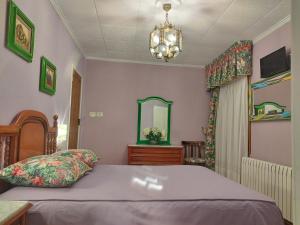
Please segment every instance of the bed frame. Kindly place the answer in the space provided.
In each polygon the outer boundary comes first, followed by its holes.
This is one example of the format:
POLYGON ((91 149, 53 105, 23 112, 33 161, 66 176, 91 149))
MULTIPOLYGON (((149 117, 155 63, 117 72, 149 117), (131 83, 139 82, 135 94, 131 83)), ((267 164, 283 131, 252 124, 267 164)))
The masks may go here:
MULTIPOLYGON (((10 165, 26 158, 38 155, 49 154, 56 152, 57 148, 57 144, 56 140, 57 136, 57 122, 58 116, 54 114, 53 118, 54 122, 52 127, 49 126, 48 120, 46 116, 42 113, 37 111, 31 110, 24 110, 17 114, 12 121, 10 125, 2 126, 0 124, 0 164, 1 168, 6 167, 10 165)), ((8 189, 9 185, 3 182, 0 182, 0 193, 1 193, 8 189)))

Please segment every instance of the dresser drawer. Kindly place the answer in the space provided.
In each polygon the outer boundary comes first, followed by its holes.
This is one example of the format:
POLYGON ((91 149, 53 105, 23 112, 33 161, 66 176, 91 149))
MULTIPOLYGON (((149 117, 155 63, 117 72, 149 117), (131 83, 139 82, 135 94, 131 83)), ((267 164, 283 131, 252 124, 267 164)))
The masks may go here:
POLYGON ((164 148, 130 148, 131 153, 144 154, 177 154, 182 152, 182 149, 173 149, 175 148, 170 149, 166 147, 164 148))
POLYGON ((133 165, 177 165, 182 164, 183 158, 183 152, 182 147, 175 148, 173 147, 163 147, 163 148, 158 146, 144 147, 136 147, 128 146, 128 164, 133 165))

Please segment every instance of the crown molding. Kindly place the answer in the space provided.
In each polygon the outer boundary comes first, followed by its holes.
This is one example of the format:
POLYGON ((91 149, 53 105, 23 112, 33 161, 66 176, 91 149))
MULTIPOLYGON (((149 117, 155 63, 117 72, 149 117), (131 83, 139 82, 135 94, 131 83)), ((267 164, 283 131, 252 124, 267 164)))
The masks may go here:
POLYGON ((274 32, 274 31, 278 29, 286 24, 291 21, 291 15, 289 15, 283 19, 270 27, 270 28, 260 34, 253 39, 253 43, 255 44, 269 35, 274 32))
POLYGON ((79 50, 83 57, 85 57, 84 53, 80 45, 75 37, 75 36, 66 19, 65 18, 63 13, 60 7, 56 4, 56 0, 50 0, 50 2, 58 15, 60 18, 63 24, 67 30, 70 35, 76 46, 79 50))
POLYGON ((96 57, 86 57, 86 60, 96 60, 110 62, 124 63, 139 64, 153 65, 160 66, 176 67, 180 67, 195 68, 203 69, 205 67, 202 65, 195 65, 183 64, 165 63, 146 62, 144 61, 126 60, 120 59, 106 58, 96 57))
POLYGON ((50 0, 50 2, 66 28, 71 37, 75 44, 78 49, 85 59, 95 60, 113 62, 131 63, 140 64, 154 65, 165 66, 181 67, 194 68, 204 68, 204 66, 202 65, 193 65, 183 64, 163 63, 148 62, 131 60, 116 59, 108 58, 94 57, 90 57, 85 54, 70 27, 66 19, 65 18, 63 13, 60 7, 57 5, 56 0, 50 0))
MULTIPOLYGON (((150 62, 140 61, 130 60, 116 59, 110 58, 94 57, 86 56, 83 51, 75 36, 66 20, 62 11, 58 5, 56 4, 56 0, 50 0, 51 3, 67 30, 70 35, 76 46, 79 50, 82 55, 87 59, 91 60, 95 60, 113 62, 131 63, 140 64, 154 65, 165 66, 181 67, 194 68, 202 68, 202 69, 206 66, 200 65, 178 64, 170 63, 160 63, 150 62)), ((257 36, 253 39, 253 43, 255 44, 269 35, 273 32, 286 24, 291 21, 291 15, 289 15, 277 23, 273 25, 268 29, 257 36)))

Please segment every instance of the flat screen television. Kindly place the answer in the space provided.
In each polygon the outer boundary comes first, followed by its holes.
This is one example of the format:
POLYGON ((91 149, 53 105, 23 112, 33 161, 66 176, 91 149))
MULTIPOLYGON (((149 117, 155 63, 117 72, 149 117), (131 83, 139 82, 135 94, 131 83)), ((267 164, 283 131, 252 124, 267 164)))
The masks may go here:
POLYGON ((276 51, 260 59, 261 77, 262 78, 267 78, 272 76, 289 70, 290 68, 289 62, 287 54, 286 49, 284 46, 276 51))

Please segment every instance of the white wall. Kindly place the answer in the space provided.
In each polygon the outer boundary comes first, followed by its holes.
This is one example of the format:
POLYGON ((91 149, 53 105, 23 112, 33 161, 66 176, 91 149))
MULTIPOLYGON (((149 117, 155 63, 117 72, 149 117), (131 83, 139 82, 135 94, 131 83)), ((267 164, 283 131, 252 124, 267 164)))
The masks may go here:
MULTIPOLYGON (((288 166, 291 166, 292 162, 291 132, 291 121, 263 121, 251 123, 251 157, 258 159, 275 163, 288 166)), ((274 31, 270 34, 256 43, 254 44, 253 53, 253 74, 251 78, 251 82, 253 83, 261 80, 260 65, 260 59, 265 56, 271 53, 284 46, 288 49, 292 48, 291 47, 291 23, 287 23, 274 31)), ((282 93, 282 95, 286 94, 290 95, 290 93, 282 93)))
POLYGON ((86 105, 85 114, 82 118, 81 139, 80 146, 92 149, 101 157, 101 162, 108 164, 127 164, 127 144, 136 144, 137 136, 137 116, 138 112, 137 99, 142 99, 151 96, 159 96, 173 101, 171 116, 171 143, 175 145, 180 144, 182 140, 203 140, 203 135, 200 128, 207 126, 209 95, 206 90, 206 82, 204 70, 199 68, 192 68, 176 67, 130 63, 108 62, 97 60, 87 60, 86 69, 86 77, 87 87, 84 93, 84 101, 86 105), (103 112, 104 116, 99 119, 89 117, 87 112, 96 112, 94 111, 103 112))
POLYGON ((31 64, 27 62, 13 53, 5 47, 5 40, 6 34, 5 30, 6 24, 6 16, 7 0, 0 0, 0 90, 0 124, 5 125, 9 124, 15 115, 20 111, 26 109, 31 109, 43 112, 48 118, 50 123, 52 123, 52 117, 55 113, 59 115, 59 124, 68 125, 69 121, 70 105, 70 97, 73 67, 75 67, 82 76, 83 74, 85 60, 76 46, 64 25, 51 4, 49 0, 14 0, 19 7, 31 20, 35 26, 35 41, 33 61, 31 64), (40 63, 41 55, 46 57, 57 66, 57 74, 56 93, 53 97, 39 91, 40 63))
POLYGON ((293 112, 292 116, 293 144, 293 163, 294 185, 294 225, 300 225, 300 137, 300 87, 300 42, 300 0, 293 0, 292 5, 292 24, 293 32, 292 65, 293 82, 292 93, 292 103, 293 107, 292 112, 293 112))

